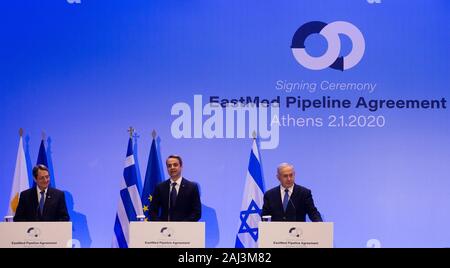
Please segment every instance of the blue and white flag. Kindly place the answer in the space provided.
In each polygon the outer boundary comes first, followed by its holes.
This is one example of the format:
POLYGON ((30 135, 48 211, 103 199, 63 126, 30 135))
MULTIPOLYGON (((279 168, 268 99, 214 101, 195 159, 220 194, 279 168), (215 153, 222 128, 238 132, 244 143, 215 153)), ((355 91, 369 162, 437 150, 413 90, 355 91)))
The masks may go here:
POLYGON ((137 181, 137 174, 133 152, 133 148, 132 139, 130 138, 128 143, 127 154, 120 190, 120 198, 118 204, 118 208, 115 221, 112 247, 117 248, 128 248, 129 242, 129 223, 132 221, 137 221, 137 216, 143 214, 142 209, 142 205, 140 195, 140 190, 137 181))
POLYGON ((240 215, 240 225, 238 233, 236 237, 235 248, 256 248, 258 239, 258 224, 260 221, 260 215, 262 210, 264 193, 265 189, 264 184, 263 175, 258 147, 256 138, 254 139, 250 156, 244 191, 240 215))

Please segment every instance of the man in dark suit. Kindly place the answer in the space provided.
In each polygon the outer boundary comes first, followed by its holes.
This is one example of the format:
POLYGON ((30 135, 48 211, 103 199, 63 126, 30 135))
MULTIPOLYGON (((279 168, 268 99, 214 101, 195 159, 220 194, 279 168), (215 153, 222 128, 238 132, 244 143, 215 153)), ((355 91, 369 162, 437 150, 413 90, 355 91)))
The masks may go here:
POLYGON ((268 191, 264 195, 264 201, 262 213, 262 216, 266 216, 270 215, 272 221, 297 221, 304 222, 306 219, 306 213, 312 222, 322 222, 321 216, 314 204, 313 198, 310 190, 295 183, 295 171, 293 166, 284 162, 278 166, 277 173, 277 177, 280 182, 280 185, 268 191))
POLYGON ((65 197, 63 192, 54 188, 49 187, 50 180, 49 171, 47 167, 43 165, 38 165, 33 168, 33 175, 36 186, 27 190, 23 191, 20 195, 18 206, 14 218, 14 222, 25 221, 69 221, 70 219, 66 205, 65 197))
POLYGON ((181 157, 176 155, 170 155, 166 161, 166 165, 170 178, 156 186, 151 200, 150 211, 151 220, 158 221, 198 221, 201 217, 201 206, 199 190, 197 184, 189 181, 181 175, 183 164, 181 157))

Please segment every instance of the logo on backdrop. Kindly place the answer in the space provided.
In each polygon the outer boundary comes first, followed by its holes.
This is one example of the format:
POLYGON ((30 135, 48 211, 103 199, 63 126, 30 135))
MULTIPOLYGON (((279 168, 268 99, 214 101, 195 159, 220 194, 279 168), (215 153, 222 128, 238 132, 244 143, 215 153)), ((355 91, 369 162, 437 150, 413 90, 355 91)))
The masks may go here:
POLYGON ((313 21, 304 24, 298 28, 293 37, 291 46, 292 52, 297 62, 306 68, 313 70, 321 70, 329 67, 333 69, 344 71, 354 67, 363 57, 365 49, 365 41, 363 36, 359 29, 351 23, 343 21, 336 21, 328 24, 320 21, 313 21), (321 35, 327 40, 328 46, 327 51, 322 55, 318 57, 310 56, 306 50, 305 41, 308 36, 317 33, 321 35), (348 36, 352 43, 352 49, 350 53, 344 57, 340 56, 341 44, 339 33, 348 36))

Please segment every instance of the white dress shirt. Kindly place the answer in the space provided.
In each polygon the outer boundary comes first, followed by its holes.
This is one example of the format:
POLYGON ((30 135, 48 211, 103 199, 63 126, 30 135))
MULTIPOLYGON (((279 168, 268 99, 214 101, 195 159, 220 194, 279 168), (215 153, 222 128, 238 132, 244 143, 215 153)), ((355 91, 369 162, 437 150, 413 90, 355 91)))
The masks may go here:
POLYGON ((180 176, 176 181, 171 179, 170 180, 169 194, 169 196, 172 189, 172 183, 174 183, 174 182, 178 184, 175 187, 177 194, 178 196, 180 185, 181 185, 182 177, 180 176))
MULTIPOLYGON (((38 198, 38 204, 40 203, 41 195, 41 191, 43 190, 39 190, 41 189, 37 186, 36 186, 38 198)), ((44 196, 44 202, 45 204, 45 199, 47 195, 47 192, 48 188, 47 188, 43 191, 45 191, 44 196)))
MULTIPOLYGON (((281 200, 282 204, 284 199, 285 193, 285 191, 286 187, 285 189, 281 184, 280 186, 281 200)), ((294 185, 290 186, 292 187, 286 188, 288 189, 288 190, 289 200, 293 192, 294 185)))

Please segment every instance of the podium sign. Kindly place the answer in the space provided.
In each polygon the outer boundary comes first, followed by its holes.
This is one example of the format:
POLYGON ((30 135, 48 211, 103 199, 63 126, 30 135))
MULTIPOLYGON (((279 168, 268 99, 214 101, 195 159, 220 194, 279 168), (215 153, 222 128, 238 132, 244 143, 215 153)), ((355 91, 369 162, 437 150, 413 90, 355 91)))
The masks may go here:
POLYGON ((259 222, 259 231, 258 244, 259 248, 333 248, 333 222, 259 222))
POLYGON ((133 248, 205 248, 205 222, 130 222, 130 228, 129 232, 130 236, 130 247, 133 248))
POLYGON ((72 247, 72 222, 0 222, 0 248, 61 248, 72 247))

